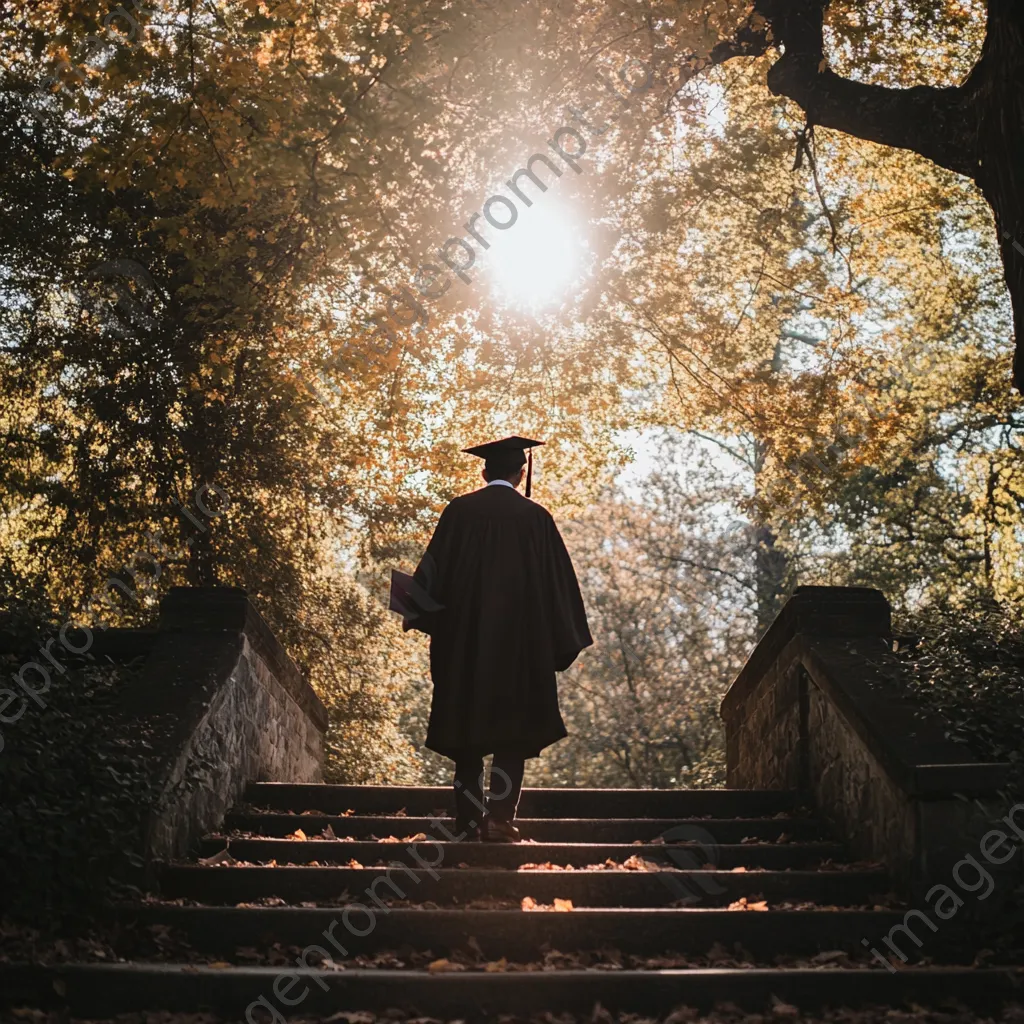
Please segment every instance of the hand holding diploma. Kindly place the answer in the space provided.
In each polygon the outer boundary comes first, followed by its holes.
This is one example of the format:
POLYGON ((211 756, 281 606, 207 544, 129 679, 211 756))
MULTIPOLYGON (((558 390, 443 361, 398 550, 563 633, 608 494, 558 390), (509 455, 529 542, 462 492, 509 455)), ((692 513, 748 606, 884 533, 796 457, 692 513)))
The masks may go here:
POLYGON ((438 603, 428 591, 434 575, 432 558, 426 554, 415 576, 392 569, 391 574, 389 609, 403 615, 403 630, 417 629, 430 633, 427 623, 430 615, 443 610, 444 606, 438 603))

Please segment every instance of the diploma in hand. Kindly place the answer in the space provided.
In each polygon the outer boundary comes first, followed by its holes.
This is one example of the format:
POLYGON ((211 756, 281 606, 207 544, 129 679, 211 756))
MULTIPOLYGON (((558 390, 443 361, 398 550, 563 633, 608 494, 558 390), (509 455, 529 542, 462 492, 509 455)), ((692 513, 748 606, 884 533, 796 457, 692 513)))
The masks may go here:
POLYGON ((411 575, 392 569, 391 574, 391 583, 389 603, 389 609, 403 615, 403 626, 407 628, 424 614, 443 610, 443 606, 436 601, 411 575))
POLYGON ((404 616, 408 614, 411 609, 411 590, 414 585, 414 580, 411 575, 392 569, 391 574, 391 580, 389 606, 389 610, 397 612, 404 616))

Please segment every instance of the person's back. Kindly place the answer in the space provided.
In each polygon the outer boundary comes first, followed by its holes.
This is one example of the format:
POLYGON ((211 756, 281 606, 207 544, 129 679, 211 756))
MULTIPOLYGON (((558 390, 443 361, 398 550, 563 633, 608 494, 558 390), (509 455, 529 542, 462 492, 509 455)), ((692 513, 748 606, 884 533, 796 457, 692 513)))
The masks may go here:
POLYGON ((495 754, 493 770, 508 776, 508 797, 497 798, 493 786, 487 838, 516 838, 511 822, 522 781, 522 763, 567 734, 558 708, 556 671, 566 670, 581 650, 592 643, 575 573, 553 518, 544 508, 518 493, 524 458, 520 447, 518 467, 511 466, 509 457, 488 458, 484 473, 488 486, 453 500, 442 514, 415 578, 441 608, 407 625, 431 634, 430 662, 434 689, 426 746, 456 761, 456 815, 458 828, 471 835, 478 829, 480 815, 466 805, 465 790, 475 795, 484 754, 495 754))

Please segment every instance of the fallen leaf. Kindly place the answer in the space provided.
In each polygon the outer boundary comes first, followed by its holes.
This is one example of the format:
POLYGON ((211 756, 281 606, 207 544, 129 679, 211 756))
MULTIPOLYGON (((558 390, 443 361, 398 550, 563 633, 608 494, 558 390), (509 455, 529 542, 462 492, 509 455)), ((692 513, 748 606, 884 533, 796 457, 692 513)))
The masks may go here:
POLYGON ((661 871, 660 866, 653 862, 646 860, 638 855, 632 855, 624 861, 622 867, 627 870, 652 871, 661 871))
POLYGON ((571 899, 554 898, 554 910, 560 912, 570 912, 574 910, 574 907, 571 899))
POLYGON ((689 1007, 680 1007, 668 1015, 664 1020, 664 1024, 686 1024, 693 1021, 699 1017, 699 1013, 695 1008, 689 1007))
POLYGON ((199 858, 198 864, 205 866, 225 865, 230 866, 238 863, 230 854, 226 846, 224 849, 213 855, 207 858, 199 858))
POLYGON ((464 966, 453 962, 445 958, 441 958, 428 963, 428 971, 432 973, 436 973, 458 971, 465 970, 464 966))
POLYGON ((716 941, 709 950, 707 956, 710 963, 715 964, 725 960, 732 959, 732 955, 721 943, 716 941))
POLYGON ((307 836, 302 829, 297 829, 296 831, 286 836, 286 839, 298 841, 307 841, 307 836))
POLYGON ((815 965, 820 965, 832 963, 838 961, 844 961, 848 959, 848 953, 843 950, 826 950, 818 953, 811 958, 810 962, 815 965))
POLYGON ((738 900, 728 905, 728 910, 768 911, 768 905, 766 901, 748 901, 748 897, 742 897, 738 900))

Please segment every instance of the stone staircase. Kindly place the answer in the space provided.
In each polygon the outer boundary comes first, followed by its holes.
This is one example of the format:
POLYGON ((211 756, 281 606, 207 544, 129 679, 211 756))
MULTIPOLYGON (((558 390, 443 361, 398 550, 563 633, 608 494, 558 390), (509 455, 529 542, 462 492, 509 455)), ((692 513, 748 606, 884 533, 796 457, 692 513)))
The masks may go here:
POLYGON ((142 1010, 209 1011, 226 1020, 276 1020, 363 1011, 435 1018, 475 1020, 548 1012, 590 1014, 595 1007, 662 1017, 681 1005, 707 1009, 721 1002, 782 1015, 828 1006, 934 1004, 956 998, 973 1010, 1013 1000, 1017 971, 919 964, 888 970, 873 952, 888 935, 910 956, 937 954, 939 937, 919 928, 922 950, 901 928, 906 910, 890 895, 887 874, 879 865, 850 863, 820 820, 795 793, 778 791, 526 789, 518 822, 525 842, 513 845, 450 842, 447 788, 252 784, 219 833, 205 838, 193 861, 164 867, 159 894, 116 908, 111 961, 0 969, 5 1005, 58 1007, 91 1019, 142 1010))

